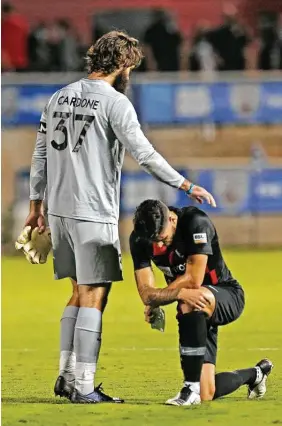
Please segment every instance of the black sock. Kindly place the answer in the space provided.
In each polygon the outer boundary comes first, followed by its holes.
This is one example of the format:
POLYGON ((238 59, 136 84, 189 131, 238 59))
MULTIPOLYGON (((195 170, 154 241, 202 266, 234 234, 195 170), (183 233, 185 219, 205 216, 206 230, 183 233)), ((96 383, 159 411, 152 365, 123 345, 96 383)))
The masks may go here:
POLYGON ((222 396, 227 395, 235 391, 241 386, 246 384, 248 385, 254 383, 256 379, 257 375, 256 367, 247 369, 237 370, 233 372, 226 372, 220 373, 215 375, 215 386, 216 389, 213 400, 222 396))
POLYGON ((193 312, 181 315, 178 320, 179 324, 180 351, 181 365, 185 381, 194 382, 199 382, 206 349, 207 332, 206 315, 204 312, 194 311, 193 312))

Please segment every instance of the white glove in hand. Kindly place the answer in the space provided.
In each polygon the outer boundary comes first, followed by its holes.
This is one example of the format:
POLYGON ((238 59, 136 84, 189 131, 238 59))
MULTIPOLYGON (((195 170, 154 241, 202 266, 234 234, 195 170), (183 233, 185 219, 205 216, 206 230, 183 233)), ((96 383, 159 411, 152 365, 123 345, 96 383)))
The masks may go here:
POLYGON ((43 233, 39 234, 39 228, 37 227, 31 231, 31 226, 26 226, 21 233, 18 238, 15 244, 16 249, 23 251, 28 261, 33 264, 46 263, 47 257, 50 250, 52 246, 50 229, 48 227, 43 233))

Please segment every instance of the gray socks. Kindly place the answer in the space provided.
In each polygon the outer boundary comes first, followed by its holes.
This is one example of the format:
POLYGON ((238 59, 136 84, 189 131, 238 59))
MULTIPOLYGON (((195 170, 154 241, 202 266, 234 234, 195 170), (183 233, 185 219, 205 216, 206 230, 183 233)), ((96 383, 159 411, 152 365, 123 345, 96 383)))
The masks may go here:
POLYGON ((94 391, 94 377, 101 344, 102 314, 98 309, 83 307, 79 309, 75 327, 74 340, 74 351, 76 355, 75 382, 75 386, 79 392, 85 395, 94 391))
POLYGON ((74 351, 73 345, 74 335, 75 326, 79 309, 78 307, 72 306, 67 306, 64 311, 61 320, 61 329, 60 352, 60 361, 59 374, 65 378, 69 382, 74 382, 75 376, 75 371, 76 357, 74 351))

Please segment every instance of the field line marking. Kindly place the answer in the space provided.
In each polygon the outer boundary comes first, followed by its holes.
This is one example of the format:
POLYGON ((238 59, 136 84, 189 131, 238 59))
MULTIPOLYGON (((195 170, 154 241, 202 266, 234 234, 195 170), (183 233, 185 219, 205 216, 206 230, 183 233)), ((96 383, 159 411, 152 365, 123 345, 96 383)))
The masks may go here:
MULTIPOLYGON (((120 347, 122 348, 117 347, 113 348, 104 346, 105 351, 161 351, 177 351, 178 353, 178 346, 172 347, 120 347)), ((35 348, 24 348, 20 349, 10 348, 3 348, 2 346, 2 352, 34 352, 41 351, 39 350, 45 351, 45 349, 35 348)), ((278 351, 282 350, 281 348, 273 347, 259 347, 255 348, 244 348, 244 350, 251 351, 278 351)), ((224 352, 235 351, 239 351, 243 349, 238 348, 223 348, 224 352)), ((51 352, 58 352, 60 351, 54 350, 50 351, 51 352)), ((220 347, 218 350, 221 351, 220 347)))

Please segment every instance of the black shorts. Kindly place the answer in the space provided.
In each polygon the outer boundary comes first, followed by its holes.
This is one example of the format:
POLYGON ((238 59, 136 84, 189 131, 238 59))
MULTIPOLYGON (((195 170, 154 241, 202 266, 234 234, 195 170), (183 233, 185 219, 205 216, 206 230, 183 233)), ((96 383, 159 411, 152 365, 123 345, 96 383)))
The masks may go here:
POLYGON ((218 327, 228 324, 236 320, 241 314, 244 308, 245 303, 244 292, 241 286, 237 284, 216 285, 218 286, 205 285, 214 295, 216 303, 215 310, 208 322, 208 327, 207 347, 204 362, 207 363, 216 364, 217 349, 218 327))

